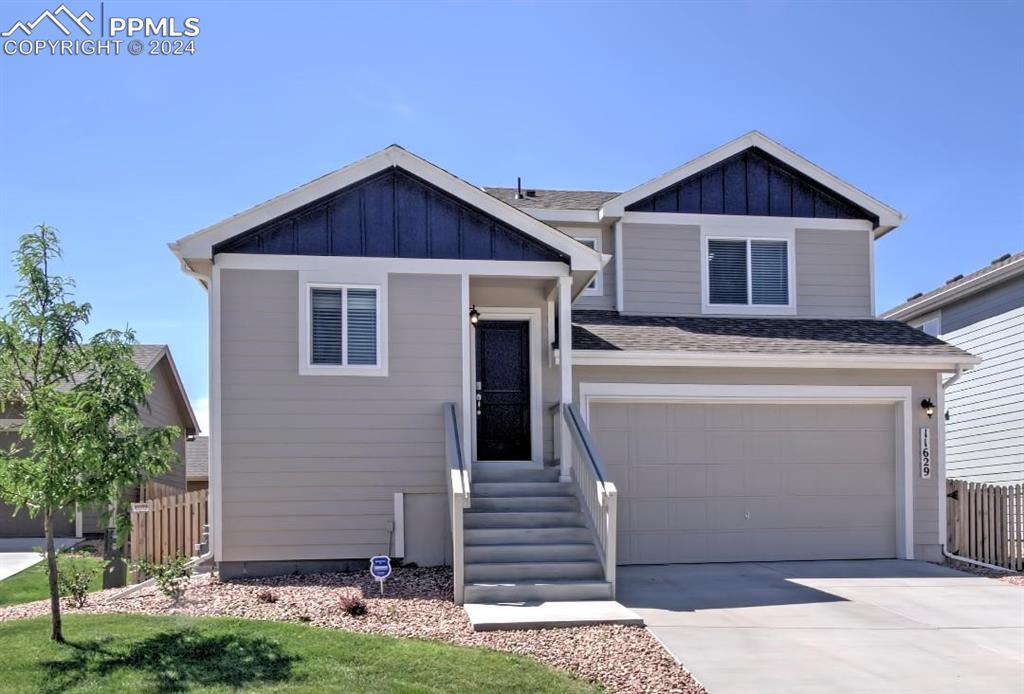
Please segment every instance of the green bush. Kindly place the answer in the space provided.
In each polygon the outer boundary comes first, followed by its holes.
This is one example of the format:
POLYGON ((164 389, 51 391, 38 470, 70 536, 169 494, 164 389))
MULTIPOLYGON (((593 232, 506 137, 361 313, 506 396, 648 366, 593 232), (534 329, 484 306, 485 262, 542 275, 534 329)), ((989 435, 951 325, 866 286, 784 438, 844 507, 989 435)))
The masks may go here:
POLYGON ((192 571, 188 565, 189 559, 180 553, 174 557, 166 560, 162 563, 158 564, 144 560, 139 561, 135 563, 135 569, 154 579, 161 593, 170 598, 177 604, 185 594, 192 571))
POLYGON ((101 568, 96 563, 85 558, 80 558, 73 555, 59 554, 57 558, 57 579, 59 594, 66 599, 71 606, 81 608, 85 606, 92 582, 101 568))

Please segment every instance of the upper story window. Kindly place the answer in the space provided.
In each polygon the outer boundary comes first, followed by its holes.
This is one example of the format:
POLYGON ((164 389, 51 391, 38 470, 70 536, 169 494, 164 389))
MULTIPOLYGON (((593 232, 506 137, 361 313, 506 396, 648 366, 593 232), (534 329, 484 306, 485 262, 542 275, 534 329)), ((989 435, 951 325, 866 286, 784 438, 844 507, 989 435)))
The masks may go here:
POLYGON ((765 315, 795 313, 793 266, 793 239, 755 236, 744 237, 707 235, 703 238, 704 270, 702 277, 703 312, 712 313, 760 314, 765 315))
MULTIPOLYGON (((599 270, 594 277, 583 291, 581 295, 603 295, 602 276, 603 272, 599 270)), ((576 237, 576 240, 600 253, 602 251, 601 246, 601 239, 598 237, 576 237)))
POLYGON ((938 338, 941 333, 941 317, 937 313, 933 313, 923 319, 910 325, 929 335, 938 338))
POLYGON ((317 284, 306 284, 304 298, 301 345, 303 354, 299 372, 307 374, 359 375, 385 375, 383 352, 381 287, 372 285, 317 284))

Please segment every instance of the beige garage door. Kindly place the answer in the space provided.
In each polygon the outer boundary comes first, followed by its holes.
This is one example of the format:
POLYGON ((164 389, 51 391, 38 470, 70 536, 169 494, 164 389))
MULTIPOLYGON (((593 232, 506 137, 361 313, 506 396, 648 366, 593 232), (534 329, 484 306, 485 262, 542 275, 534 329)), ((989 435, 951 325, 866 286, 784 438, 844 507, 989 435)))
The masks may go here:
POLYGON ((609 473, 619 488, 618 562, 625 564, 873 558, 896 557, 898 507, 893 405, 813 405, 630 403, 591 403, 590 427, 609 473))

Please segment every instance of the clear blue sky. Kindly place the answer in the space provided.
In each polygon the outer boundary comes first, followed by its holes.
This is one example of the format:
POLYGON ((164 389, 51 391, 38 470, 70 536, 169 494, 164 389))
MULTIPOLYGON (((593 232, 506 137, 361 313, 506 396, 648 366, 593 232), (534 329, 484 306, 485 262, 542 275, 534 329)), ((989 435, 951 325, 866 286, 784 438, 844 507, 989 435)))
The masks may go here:
MULTIPOLYGON (((205 292, 179 272, 166 243, 395 142, 479 185, 511 185, 519 175, 528 186, 625 190, 753 128, 762 131, 907 214, 910 219, 877 246, 877 306, 882 309, 1024 245, 1024 53, 1019 33, 1024 17, 1021 3, 562 3, 410 4, 129 2, 107 1, 106 15, 199 16, 202 29, 195 56, 0 57, 0 251, 6 257, 20 234, 41 221, 60 227, 66 246, 65 271, 78 279, 80 297, 94 303, 94 328, 132 325, 142 341, 170 344, 193 400, 207 396, 205 292)), ((60 3, 55 1, 0 4, 0 29, 60 3)), ((9 295, 13 271, 0 264, 0 290, 9 295)), ((98 2, 68 2, 72 10, 98 13, 98 2)))

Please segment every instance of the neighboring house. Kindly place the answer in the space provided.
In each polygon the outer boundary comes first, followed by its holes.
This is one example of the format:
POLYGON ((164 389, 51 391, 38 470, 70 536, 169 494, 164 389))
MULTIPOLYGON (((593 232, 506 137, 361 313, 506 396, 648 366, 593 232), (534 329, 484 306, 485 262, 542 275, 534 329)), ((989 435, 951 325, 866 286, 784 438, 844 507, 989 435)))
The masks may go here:
MULTIPOLYGON (((140 412, 140 419, 145 426, 158 427, 173 425, 180 427, 181 435, 174 445, 180 460, 165 474, 154 478, 129 494, 130 499, 137 500, 142 496, 152 496, 167 492, 185 490, 185 453, 186 439, 194 435, 198 425, 167 345, 135 345, 133 359, 137 365, 147 371, 153 378, 153 388, 147 399, 147 407, 140 412)), ((82 508, 77 513, 72 508, 68 513, 54 515, 55 536, 79 536, 104 532, 101 509, 82 508)), ((43 525, 41 516, 30 517, 25 508, 14 515, 14 508, 0 503, 0 537, 42 537, 43 525)), ((17 430, 23 422, 16 410, 0 413, 0 446, 7 447, 19 441, 17 430)))
POLYGON ((988 483, 1024 483, 1024 252, 1000 256, 988 266, 968 275, 958 275, 934 290, 912 296, 904 303, 885 312, 882 317, 901 320, 931 335, 958 346, 983 359, 981 365, 960 377, 946 390, 946 473, 948 477, 988 483))
POLYGON ((945 529, 942 460, 921 471, 921 429, 938 438, 937 420, 925 414, 921 401, 940 399, 941 374, 978 363, 971 355, 901 323, 874 319, 874 240, 900 225, 903 215, 755 131, 624 193, 480 189, 395 145, 171 244, 183 268, 209 290, 211 391, 210 476, 213 549, 223 577, 363 566, 370 555, 386 553, 423 564, 454 564, 457 600, 589 599, 613 595, 615 564, 897 557, 940 560, 945 529), (467 496, 460 464, 473 476, 467 496))
POLYGON ((209 449, 209 440, 207 436, 197 436, 186 442, 186 468, 187 490, 188 492, 208 489, 209 449))

